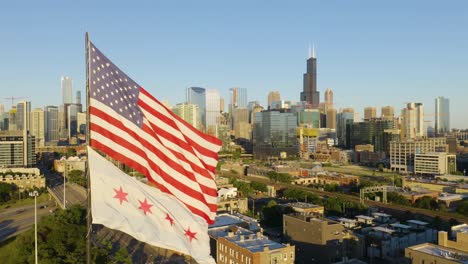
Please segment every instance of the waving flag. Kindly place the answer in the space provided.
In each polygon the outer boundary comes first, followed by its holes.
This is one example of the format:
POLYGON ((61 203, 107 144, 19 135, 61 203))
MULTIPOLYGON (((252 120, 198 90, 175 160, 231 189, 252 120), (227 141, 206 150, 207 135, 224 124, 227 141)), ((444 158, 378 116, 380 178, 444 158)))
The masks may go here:
POLYGON ((102 224, 110 228, 124 232, 143 242, 156 246, 166 248, 192 256, 199 264, 215 264, 214 259, 210 256, 209 239, 207 232, 208 227, 207 222, 193 214, 180 202, 171 195, 163 193, 157 189, 128 176, 88 146, 89 164, 92 196, 91 197, 93 223, 102 224))
POLYGON ((217 208, 217 194, 214 176, 218 158, 217 152, 221 149, 221 140, 199 131, 176 115, 125 74, 97 49, 93 44, 89 42, 89 50, 90 142, 91 146, 143 174, 163 192, 171 194, 181 201, 193 213, 203 218, 208 223, 213 223, 217 208))

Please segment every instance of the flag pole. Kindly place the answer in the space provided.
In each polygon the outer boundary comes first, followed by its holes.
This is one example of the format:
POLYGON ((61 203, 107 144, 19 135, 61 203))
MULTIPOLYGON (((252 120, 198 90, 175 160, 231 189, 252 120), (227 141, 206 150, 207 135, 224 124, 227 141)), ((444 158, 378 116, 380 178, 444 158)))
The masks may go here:
MULTIPOLYGON (((86 263, 91 264, 92 262, 91 246, 92 226, 91 202, 91 196, 90 175, 89 162, 88 160, 87 171, 87 224, 86 247, 87 259, 86 263)), ((86 62, 86 108, 87 106, 86 114, 87 118, 86 135, 86 140, 88 147, 90 144, 90 105, 89 82, 89 45, 88 32, 86 32, 85 37, 86 62)))

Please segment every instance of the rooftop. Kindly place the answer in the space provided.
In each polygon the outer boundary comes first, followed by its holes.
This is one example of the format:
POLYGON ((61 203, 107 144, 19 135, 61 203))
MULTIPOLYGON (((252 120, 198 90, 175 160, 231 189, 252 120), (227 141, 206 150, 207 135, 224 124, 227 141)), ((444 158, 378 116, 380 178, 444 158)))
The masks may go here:
POLYGON ((410 226, 398 223, 389 224, 393 227, 396 228, 408 229, 412 228, 410 226))
POLYGON ((359 216, 354 216, 358 219, 373 220, 374 218, 369 216, 361 215, 357 215, 359 216))
POLYGON ((451 230, 453 231, 451 232, 463 233, 467 233, 468 235, 468 224, 465 223, 460 225, 454 226, 452 226, 451 230))
POLYGON ((225 227, 211 228, 208 232, 210 236, 216 239, 222 237, 235 244, 240 247, 247 249, 252 253, 263 252, 266 246, 269 250, 273 250, 283 248, 288 246, 271 240, 264 236, 260 233, 255 233, 246 229, 239 227, 227 226, 225 227))
POLYGON ((407 223, 410 223, 418 225, 426 225, 429 223, 417 220, 408 220, 407 223))
POLYGON ((298 208, 305 209, 311 209, 313 208, 324 207, 322 206, 309 203, 300 202, 297 202, 293 203, 288 203, 287 206, 298 208))
POLYGON ((418 245, 410 247, 409 246, 410 249, 431 255, 454 261, 460 263, 464 264, 468 264, 468 254, 465 252, 449 248, 447 248, 432 244, 428 243, 418 245))

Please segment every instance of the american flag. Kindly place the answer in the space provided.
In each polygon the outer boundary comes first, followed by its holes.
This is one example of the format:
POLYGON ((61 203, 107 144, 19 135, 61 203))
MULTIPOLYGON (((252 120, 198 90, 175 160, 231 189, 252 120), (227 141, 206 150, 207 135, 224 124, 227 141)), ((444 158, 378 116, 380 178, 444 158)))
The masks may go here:
POLYGON ((185 204, 190 211, 206 220, 209 224, 213 223, 217 208, 217 191, 214 176, 218 158, 217 152, 222 148, 220 140, 197 130, 172 112, 124 73, 105 56, 90 41, 89 50, 90 141, 91 146, 145 175, 148 180, 164 192, 171 194, 185 204))

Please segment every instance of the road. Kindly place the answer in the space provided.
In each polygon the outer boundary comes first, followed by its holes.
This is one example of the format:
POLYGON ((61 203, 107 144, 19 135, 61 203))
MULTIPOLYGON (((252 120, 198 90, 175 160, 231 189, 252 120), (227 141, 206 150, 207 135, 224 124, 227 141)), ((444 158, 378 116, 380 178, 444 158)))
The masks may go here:
MULTIPOLYGON (((34 205, 27 205, 23 206, 5 209, 0 210, 0 242, 17 235, 31 228, 34 224, 34 205)), ((53 200, 37 204, 38 209, 37 210, 38 220, 44 216, 50 214, 49 210, 54 210, 55 208, 53 200), (47 208, 40 208, 43 206, 47 206, 47 208)))
MULTIPOLYGON (((67 208, 72 205, 75 204, 79 204, 83 206, 86 206, 86 189, 78 185, 70 183, 67 183, 65 192, 66 206, 67 208)), ((64 191, 63 183, 50 188, 49 189, 53 197, 57 199, 57 203, 62 207, 63 207, 64 191)))

